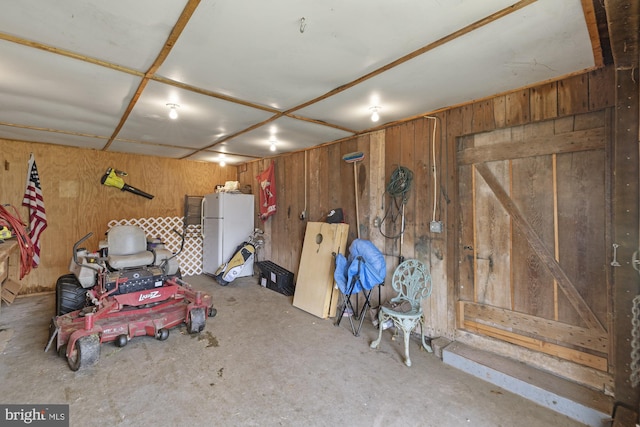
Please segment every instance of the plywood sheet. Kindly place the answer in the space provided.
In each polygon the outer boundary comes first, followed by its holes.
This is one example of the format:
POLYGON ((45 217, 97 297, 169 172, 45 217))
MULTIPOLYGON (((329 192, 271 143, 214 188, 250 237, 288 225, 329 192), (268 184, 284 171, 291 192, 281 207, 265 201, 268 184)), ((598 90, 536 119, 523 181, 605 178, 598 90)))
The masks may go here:
POLYGON ((309 222, 306 229, 293 303, 294 306, 321 318, 325 318, 335 315, 337 300, 337 290, 334 286, 333 276, 335 263, 333 253, 345 253, 346 245, 349 229, 349 224, 331 224, 319 222, 309 222))

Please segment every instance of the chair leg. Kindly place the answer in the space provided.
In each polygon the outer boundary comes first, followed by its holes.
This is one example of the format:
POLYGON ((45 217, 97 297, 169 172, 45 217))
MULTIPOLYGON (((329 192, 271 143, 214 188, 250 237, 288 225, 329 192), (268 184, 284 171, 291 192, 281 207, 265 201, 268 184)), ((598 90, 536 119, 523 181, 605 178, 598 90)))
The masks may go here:
POLYGON ((374 349, 378 348, 379 344, 380 344, 383 330, 383 321, 385 321, 383 318, 383 314, 382 310, 380 310, 378 316, 378 321, 379 321, 378 326, 379 332, 378 334, 378 338, 370 344, 370 348, 374 349))
POLYGON ((404 339, 405 355, 405 362, 406 366, 410 367, 412 363, 411 362, 409 355, 409 341, 410 337, 411 329, 407 329, 403 328, 404 339))
POLYGON ((432 354, 433 350, 431 346, 426 344, 424 335, 423 328, 424 318, 421 318, 420 321, 420 327, 422 343, 423 348, 428 352, 432 354))

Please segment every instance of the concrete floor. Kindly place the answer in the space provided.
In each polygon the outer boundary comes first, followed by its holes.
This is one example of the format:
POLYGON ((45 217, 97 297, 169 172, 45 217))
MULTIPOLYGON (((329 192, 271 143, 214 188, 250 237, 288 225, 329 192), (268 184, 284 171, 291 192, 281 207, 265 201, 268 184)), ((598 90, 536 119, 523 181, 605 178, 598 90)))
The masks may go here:
POLYGON ((238 279, 225 288, 205 276, 185 278, 196 288, 208 291, 213 297, 219 315, 208 320, 206 328, 199 336, 189 336, 183 326, 173 329, 167 341, 161 342, 149 337, 136 338, 123 348, 102 344, 100 360, 94 367, 76 372, 70 371, 65 360, 52 351, 44 353, 50 318, 54 310, 54 295, 19 298, 10 306, 3 304, 0 315, 0 402, 7 404, 70 404, 70 426, 212 426, 475 426, 577 426, 581 424, 447 365, 435 356, 420 350, 417 339, 411 343, 412 368, 403 364, 401 340, 391 341, 391 332, 385 331, 379 350, 370 350, 369 345, 378 332, 367 320, 360 336, 354 337, 346 320, 337 328, 331 319, 322 320, 292 306, 292 298, 258 286, 256 277, 238 279))

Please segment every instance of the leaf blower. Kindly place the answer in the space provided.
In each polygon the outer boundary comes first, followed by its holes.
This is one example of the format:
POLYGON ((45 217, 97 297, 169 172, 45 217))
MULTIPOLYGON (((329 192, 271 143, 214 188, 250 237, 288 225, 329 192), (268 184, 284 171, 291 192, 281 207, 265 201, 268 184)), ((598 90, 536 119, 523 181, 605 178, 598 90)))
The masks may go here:
POLYGON ((153 199, 154 196, 136 188, 124 183, 124 180, 120 177, 127 176, 127 173, 122 171, 116 170, 109 167, 101 179, 101 183, 106 186, 116 187, 122 191, 127 191, 146 198, 149 199, 153 199))

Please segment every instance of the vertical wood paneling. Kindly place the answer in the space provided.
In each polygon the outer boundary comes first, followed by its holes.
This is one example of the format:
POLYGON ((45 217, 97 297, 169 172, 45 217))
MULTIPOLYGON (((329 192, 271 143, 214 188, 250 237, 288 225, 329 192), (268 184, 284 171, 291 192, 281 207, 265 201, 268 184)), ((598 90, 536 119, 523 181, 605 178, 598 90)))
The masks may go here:
MULTIPOLYGON (((277 221, 276 216, 271 216, 265 221, 258 219, 256 222, 256 226, 262 229, 264 233, 264 237, 266 244, 262 251, 262 260, 273 260, 272 249, 277 247, 273 243, 273 237, 272 224, 277 221)), ((260 188, 257 176, 269 166, 271 159, 265 159, 251 164, 254 166, 252 175, 251 175, 253 184, 251 188, 255 188, 254 192, 257 196, 256 201, 256 216, 259 212, 259 196, 260 188)))
POLYGON ((437 114, 440 132, 435 135, 441 146, 440 169, 440 206, 438 210, 444 225, 444 230, 442 252, 436 254, 443 266, 441 286, 445 287, 447 296, 447 307, 445 311, 441 306, 439 312, 446 312, 446 316, 441 316, 433 323, 438 324, 435 336, 451 337, 455 329, 457 316, 456 305, 459 280, 457 274, 456 251, 459 245, 458 230, 456 221, 458 216, 458 208, 455 202, 458 184, 457 175, 457 161, 456 138, 450 136, 453 132, 446 112, 437 114))
POLYGON ((282 252, 279 258, 283 260, 283 264, 288 265, 290 270, 294 270, 292 266, 297 265, 297 259, 295 260, 291 250, 291 245, 296 234, 296 226, 299 220, 296 213, 297 205, 295 199, 296 195, 301 193, 296 193, 299 177, 294 175, 295 172, 293 155, 287 155, 282 158, 283 162, 280 162, 280 168, 283 169, 280 183, 280 187, 285 195, 284 204, 282 204, 282 214, 285 215, 286 221, 279 221, 284 225, 281 231, 283 236, 280 246, 282 252))
POLYGON ((607 67, 594 70, 588 74, 589 82, 589 107, 590 111, 598 111, 615 105, 615 91, 611 90, 611 88, 615 87, 615 73, 613 67, 607 67))
MULTIPOLYGON (((453 224, 458 231, 456 245, 449 244, 448 248, 453 248, 453 252, 449 252, 451 256, 457 256, 457 261, 448 270, 448 275, 449 286, 455 286, 457 297, 464 300, 473 301, 475 293, 473 285, 475 281, 474 243, 473 228, 473 211, 472 207, 473 197, 473 190, 471 185, 472 165, 459 170, 454 162, 452 173, 457 176, 458 182, 457 195, 454 188, 449 189, 450 194, 455 194, 455 202, 449 204, 448 211, 452 209, 454 204, 458 207, 457 216, 447 218, 452 224, 448 224, 449 229, 453 224), (469 224, 469 227, 462 227, 458 224, 469 224)), ((448 153, 453 153, 473 142, 473 137, 461 137, 461 110, 457 108, 447 111, 446 117, 446 145, 448 153)), ((455 312, 459 306, 455 304, 449 308, 449 312, 455 312)), ((453 161, 450 155, 448 159, 449 162, 453 161)), ((494 118, 496 112, 494 101, 494 118)))
POLYGON ((358 164, 358 197, 360 221, 361 238, 369 240, 372 234, 372 225, 371 210, 369 210, 369 201, 372 196, 370 181, 372 178, 372 169, 371 165, 372 161, 370 149, 370 134, 357 137, 356 151, 364 153, 364 160, 358 164))
MULTIPOLYGON (((346 220, 350 225, 349 229, 348 246, 357 236, 356 205, 355 194, 354 167, 354 163, 348 163, 341 159, 344 155, 358 151, 357 146, 357 137, 344 142, 343 144, 335 145, 329 147, 330 159, 332 166, 328 171, 330 181, 331 203, 330 209, 341 208, 345 214, 346 220)), ((363 162, 368 161, 366 158, 361 161, 355 163, 355 167, 359 169, 363 162)))
MULTIPOLYGON (((410 170, 413 174, 414 180, 412 183, 412 187, 407 194, 407 202, 405 206, 404 223, 405 221, 405 230, 401 239, 401 248, 402 256, 406 259, 410 259, 415 257, 415 251, 414 244, 416 232, 417 201, 422 195, 420 191, 415 185, 415 175, 423 172, 416 169, 415 160, 415 152, 416 138, 414 121, 400 125, 400 134, 401 152, 400 165, 410 170)), ((400 220, 402 224, 402 216, 400 220)))
POLYGON ((573 76, 558 82, 558 111, 560 116, 562 116, 587 112, 589 107, 588 74, 581 74, 579 75, 573 76))
POLYGON ((305 152, 291 154, 291 169, 288 175, 288 180, 295 181, 293 184, 293 190, 291 193, 292 199, 291 203, 292 209, 289 232, 289 250, 291 262, 290 266, 290 270, 294 272, 298 271, 304 233, 306 226, 306 220, 301 220, 300 215, 304 209, 304 204, 305 166, 304 164, 305 152))
MULTIPOLYGON (((559 207, 559 227, 561 231, 559 243, 560 263, 580 293, 602 323, 606 325, 606 279, 603 255, 606 251, 604 237, 604 212, 602 205, 604 198, 604 162, 605 158, 603 149, 591 151, 561 154, 557 156, 559 207)), ((559 321, 577 324, 577 315, 564 297, 559 299, 559 321)))
POLYGON ((326 207, 323 201, 323 196, 328 188, 328 181, 323 174, 321 178, 321 171, 326 171, 327 162, 326 160, 328 151, 325 149, 313 149, 308 151, 308 158, 307 163, 309 170, 307 171, 308 181, 307 197, 308 203, 308 211, 307 213, 309 221, 314 221, 316 222, 321 220, 321 213, 326 207))
POLYGON ((473 223, 474 214, 473 207, 473 190, 472 181, 473 165, 467 165, 461 167, 459 171, 459 187, 458 192, 460 204, 459 205, 459 216, 458 221, 460 225, 458 257, 458 298, 464 301, 475 301, 475 290, 473 286, 475 282, 474 238, 473 233, 474 228, 473 223))
POLYGON ((507 104, 507 96, 504 95, 493 98, 493 105, 495 128, 502 128, 506 127, 507 123, 507 110, 506 112, 507 104))
MULTIPOLYGON (((385 137, 385 186, 388 185, 389 180, 393 172, 400 164, 402 146, 400 142, 400 126, 396 126, 386 130, 385 137)), ((386 236, 396 236, 400 231, 400 224, 393 221, 391 214, 397 215, 397 208, 391 208, 392 199, 385 192, 384 201, 384 221, 382 225, 382 230, 386 236)), ((383 252, 388 256, 398 257, 399 251, 399 239, 387 239, 385 241, 385 248, 383 252)), ((397 265, 397 258, 395 263, 391 263, 389 258, 387 258, 388 267, 397 265)))
POLYGON ((483 132, 492 130, 495 128, 494 109, 493 111, 494 104, 493 100, 484 100, 473 104, 473 133, 483 132))
POLYGON ((430 325, 431 336, 435 333, 439 308, 442 303, 442 283, 438 280, 432 258, 433 241, 430 236, 428 224, 431 217, 431 195, 433 191, 433 184, 430 179, 431 175, 431 149, 432 141, 431 136, 432 120, 423 118, 415 121, 414 134, 415 140, 414 157, 414 187, 413 191, 415 199, 415 220, 414 258, 421 260, 428 266, 432 276, 432 291, 431 296, 422 302, 426 323, 430 325))
MULTIPOLYGON (((475 221, 477 253, 476 266, 476 297, 478 302, 504 308, 511 308, 510 272, 511 236, 511 219, 482 178, 476 173, 476 193, 475 198, 476 202, 475 221)), ((488 166, 505 190, 509 193, 509 162, 505 161, 489 162, 488 166)))
POLYGON ((548 84, 532 88, 530 91, 531 115, 531 121, 538 121, 545 120, 557 117, 558 113, 558 106, 557 85, 556 81, 548 84))
MULTIPOLYGON (((370 147, 369 151, 370 155, 370 169, 368 186, 369 190, 368 210, 371 217, 369 239, 380 251, 384 251, 385 247, 385 239, 380 232, 378 228, 374 227, 373 222, 382 218, 383 213, 381 206, 385 189, 385 131, 378 131, 370 134, 370 147)), ((382 301, 388 299, 391 292, 390 279, 390 275, 387 273, 386 286, 382 287, 381 297, 382 301)), ((377 299, 378 292, 372 294, 373 301, 372 305, 377 306, 382 302, 377 299)))
MULTIPOLYGON (((331 210, 340 207, 345 211, 347 221, 350 225, 350 240, 354 239, 351 234, 355 229, 355 202, 353 199, 353 165, 345 163, 341 157, 348 151, 354 151, 349 147, 343 153, 342 145, 334 144, 327 148, 328 153, 327 168, 321 172, 328 181, 328 186, 327 191, 324 195, 327 201, 327 209, 322 214, 322 221, 331 210)), ((354 142, 350 139, 349 143, 353 146, 354 142)))
POLYGON ((507 126, 513 126, 527 123, 530 119, 530 108, 529 95, 530 91, 528 89, 524 89, 506 95, 505 100, 506 119, 505 124, 507 126))
POLYGON ((288 221, 287 213, 288 191, 287 193, 288 183, 285 186, 286 174, 286 164, 289 156, 281 156, 273 159, 275 171, 277 206, 276 214, 265 221, 271 223, 271 230, 270 237, 273 243, 272 246, 271 260, 287 269, 290 261, 286 256, 287 252, 287 246, 286 225, 288 221), (276 215, 280 220, 275 220, 276 215))
POLYGON ((67 273, 73 245, 80 238, 91 231, 95 234, 86 242, 87 248, 97 248, 110 220, 118 219, 175 216, 183 216, 184 195, 203 195, 214 191, 215 185, 236 179, 236 168, 229 166, 222 168, 215 164, 128 154, 114 153, 53 145, 0 140, 0 156, 3 166, 0 170, 0 195, 3 204, 10 204, 17 207, 23 220, 28 219, 28 210, 21 205, 24 190, 28 159, 31 152, 35 155, 44 195, 48 226, 41 238, 41 265, 22 280, 22 294, 53 290, 57 277, 67 273), (125 183, 155 196, 151 200, 101 184, 100 179, 109 166, 128 172, 125 183))
POLYGON ((423 122, 422 131, 426 143, 424 149, 424 178, 426 190, 421 197, 425 202, 419 203, 422 220, 416 223, 416 235, 420 237, 421 243, 428 242, 429 246, 428 257, 426 261, 430 268, 432 280, 432 295, 427 301, 427 331, 433 336, 442 336, 449 329, 449 308, 445 309, 450 296, 450 287, 447 278, 447 266, 444 255, 447 250, 447 237, 448 233, 445 226, 442 233, 431 233, 430 228, 430 222, 435 219, 447 225, 447 219, 444 213, 443 204, 447 203, 442 194, 446 194, 447 183, 444 178, 447 174, 446 151, 446 131, 443 131, 443 121, 440 116, 423 122), (434 217, 434 202, 436 207, 434 217))
MULTIPOLYGON (((550 155, 513 160, 512 165, 513 187, 513 198, 515 203, 551 252, 554 252, 553 193, 552 159, 550 155)), ((553 278, 545 266, 531 248, 525 237, 516 227, 513 234, 512 261, 513 310, 552 320, 554 319, 554 297, 553 278)))
POLYGON ((415 137, 416 141, 415 148, 414 187, 413 194, 415 201, 415 226, 414 253, 416 258, 429 264, 431 253, 431 236, 429 232, 429 224, 432 214, 432 195, 434 190, 431 176, 432 166, 432 153, 431 155, 433 121, 428 119, 421 119, 415 122, 415 137))
POLYGON ((473 105, 468 104, 461 107, 459 107, 461 111, 461 130, 464 135, 470 134, 474 133, 474 125, 473 121, 474 117, 474 109, 473 105))

